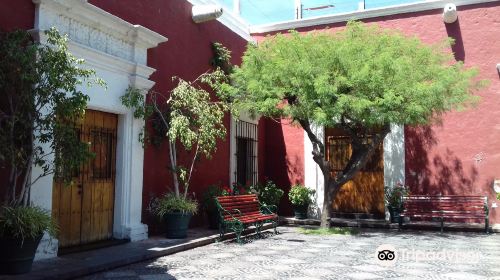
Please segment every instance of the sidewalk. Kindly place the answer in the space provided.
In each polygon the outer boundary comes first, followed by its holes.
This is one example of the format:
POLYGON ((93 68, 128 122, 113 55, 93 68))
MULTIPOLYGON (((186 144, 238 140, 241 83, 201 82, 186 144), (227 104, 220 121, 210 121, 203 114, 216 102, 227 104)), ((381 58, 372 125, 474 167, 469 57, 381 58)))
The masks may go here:
POLYGON ((216 230, 210 230, 203 228, 189 229, 188 238, 184 239, 168 239, 156 236, 143 241, 133 242, 115 246, 77 253, 70 254, 55 258, 33 262, 33 267, 31 273, 14 276, 10 276, 0 275, 0 279, 16 280, 49 279, 70 279, 119 267, 124 265, 156 258, 197 247, 206 245, 214 242, 218 235, 216 230))

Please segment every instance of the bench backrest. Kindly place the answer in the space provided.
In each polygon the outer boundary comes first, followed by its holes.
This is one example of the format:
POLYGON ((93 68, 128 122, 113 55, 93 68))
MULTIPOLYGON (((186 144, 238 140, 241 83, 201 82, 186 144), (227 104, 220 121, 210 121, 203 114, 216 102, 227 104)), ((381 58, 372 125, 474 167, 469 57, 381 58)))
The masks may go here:
MULTIPOLYGON (((249 195, 244 195, 222 196, 216 197, 217 203, 218 201, 218 206, 230 212, 234 216, 240 216, 235 210, 241 211, 241 216, 251 215, 252 214, 260 213, 260 205, 256 194, 247 194, 249 195)), ((223 211, 219 211, 223 218, 229 218, 231 215, 228 213, 223 211)))
POLYGON ((452 195, 441 195, 437 196, 425 195, 411 195, 403 197, 403 208, 405 213, 428 213, 432 212, 439 213, 460 213, 474 215, 484 215, 488 213, 487 204, 487 196, 474 196, 452 195))

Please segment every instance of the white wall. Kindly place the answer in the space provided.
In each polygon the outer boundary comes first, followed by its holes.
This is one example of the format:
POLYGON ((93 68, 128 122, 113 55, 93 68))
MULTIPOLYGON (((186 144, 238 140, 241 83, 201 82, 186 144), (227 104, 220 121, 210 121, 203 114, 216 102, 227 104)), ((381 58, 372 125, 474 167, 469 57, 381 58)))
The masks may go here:
MULTIPOLYGON (((33 33, 42 43, 47 41, 43 31, 55 26, 61 33, 69 34, 69 51, 76 57, 85 59, 85 66, 96 70, 96 75, 107 83, 107 89, 97 86, 90 88, 82 86, 81 90, 89 95, 88 108, 96 110, 118 114, 117 151, 113 237, 118 238, 127 238, 133 241, 147 238, 147 226, 141 223, 143 175, 143 149, 138 137, 144 122, 133 118, 133 112, 122 105, 119 99, 130 85, 140 89, 145 94, 154 84, 148 77, 156 70, 147 66, 147 49, 166 41, 166 38, 141 26, 130 24, 90 4, 85 0, 33 0, 36 5, 35 26, 33 33)), ((48 210, 52 209, 52 176, 46 176, 33 185, 31 192, 31 202, 48 210)), ((57 256, 57 240, 45 235, 37 251, 36 259, 40 259, 57 256)), ((33 172, 34 178, 42 171, 36 167, 33 172)))

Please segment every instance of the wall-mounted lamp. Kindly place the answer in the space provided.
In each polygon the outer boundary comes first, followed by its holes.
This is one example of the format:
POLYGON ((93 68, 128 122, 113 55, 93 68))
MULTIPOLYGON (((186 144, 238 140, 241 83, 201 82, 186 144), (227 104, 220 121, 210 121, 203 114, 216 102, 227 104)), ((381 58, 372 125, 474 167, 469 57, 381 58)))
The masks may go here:
POLYGON ((496 66, 496 68, 499 74, 500 74, 500 64, 499 62, 496 66))
POLYGON ((444 22, 449 24, 454 22, 458 19, 458 15, 456 7, 456 5, 452 3, 449 3, 445 5, 443 15, 443 20, 444 22))
POLYGON ((218 18, 223 14, 223 8, 217 5, 194 5, 192 8, 192 18, 195 23, 200 23, 208 21, 217 19, 218 18))

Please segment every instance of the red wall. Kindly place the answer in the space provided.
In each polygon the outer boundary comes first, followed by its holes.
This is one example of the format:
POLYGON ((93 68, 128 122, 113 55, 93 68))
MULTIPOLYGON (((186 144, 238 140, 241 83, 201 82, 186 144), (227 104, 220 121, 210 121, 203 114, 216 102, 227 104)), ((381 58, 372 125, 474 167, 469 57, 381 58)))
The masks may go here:
MULTIPOLYGON (((169 1, 161 0, 138 1, 134 0, 90 0, 91 3, 131 23, 142 25, 167 37, 168 41, 149 51, 148 56, 148 65, 158 70, 151 77, 156 83, 154 90, 167 94, 174 86, 171 79, 174 75, 187 80, 193 80, 210 68, 209 62, 213 55, 211 49, 211 42, 220 42, 231 50, 234 64, 239 64, 242 54, 246 47, 246 40, 245 40, 217 21, 195 24, 191 18, 191 4, 184 0, 169 1)), ((165 143, 159 148, 147 147, 145 151, 144 174, 143 209, 147 207, 151 196, 166 192, 168 187, 172 186, 172 181, 168 168, 169 162, 167 145, 165 143)), ((219 143, 217 152, 210 161, 204 160, 197 163, 190 190, 195 192, 198 200, 201 196, 201 191, 210 184, 219 183, 229 185, 229 143, 228 139, 219 143)), ((143 217, 150 226, 151 231, 156 232, 155 222, 149 219, 145 211, 143 217)), ((225 118, 225 125, 229 128, 229 118, 225 118)), ((201 219, 199 218, 194 221, 199 224, 201 219)))
POLYGON ((264 178, 271 180, 286 192, 281 199, 279 213, 281 215, 293 215, 292 207, 288 199, 288 192, 291 186, 299 183, 304 184, 304 133, 302 129, 295 124, 292 124, 290 120, 282 119, 283 120, 266 119, 262 119, 260 123, 264 131, 264 135, 259 137, 260 142, 263 137, 265 142, 261 150, 264 156, 261 173, 264 178))
POLYGON ((17 0, 13 1, 3 1, 2 6, 0 10, 0 31, 11 31, 17 29, 32 29, 34 26, 35 10, 35 6, 31 0, 17 0))
MULTIPOLYGON (((481 100, 476 108, 460 112, 450 112, 444 116, 442 123, 424 128, 405 128, 406 158, 406 182, 414 193, 449 194, 467 194, 488 195, 490 203, 496 200, 491 184, 495 178, 500 179, 500 112, 498 104, 500 104, 500 78, 495 65, 500 62, 500 21, 500 3, 459 6, 459 21, 448 25, 443 23, 440 10, 397 15, 365 20, 370 23, 379 23, 382 27, 398 29, 410 36, 417 36, 427 43, 437 42, 448 36, 455 38, 456 44, 452 49, 457 60, 463 60, 466 66, 477 66, 480 70, 480 78, 490 80, 489 87, 479 92, 481 100)), ((344 23, 302 28, 298 31, 326 30, 326 32, 334 32, 346 24, 344 23)), ((490 220, 495 223, 500 223, 500 210, 491 209, 490 220)), ((283 136, 287 140, 296 136, 294 132, 283 136)), ((265 34, 255 34, 256 39, 262 40, 265 34)), ((283 147, 289 147, 289 142, 283 147)))

